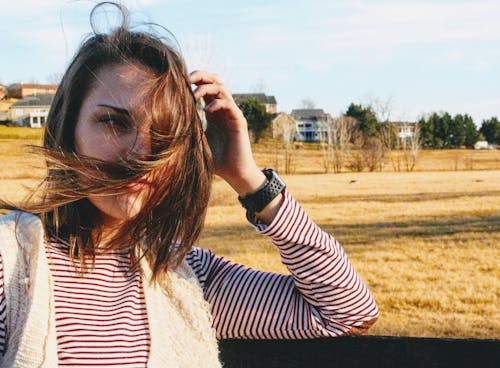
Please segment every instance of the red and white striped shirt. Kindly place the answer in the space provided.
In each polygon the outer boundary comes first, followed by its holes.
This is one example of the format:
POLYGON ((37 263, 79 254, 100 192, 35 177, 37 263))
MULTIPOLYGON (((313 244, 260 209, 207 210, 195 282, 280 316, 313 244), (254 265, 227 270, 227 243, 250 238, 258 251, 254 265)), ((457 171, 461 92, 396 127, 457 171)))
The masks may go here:
MULTIPOLYGON (((216 256, 209 249, 193 248, 185 258, 197 276, 209 304, 218 338, 281 338, 294 339, 338 336, 346 333, 352 328, 378 317, 378 309, 368 289, 353 269, 345 253, 336 240, 313 223, 298 203, 285 191, 285 199, 276 217, 269 226, 256 224, 256 230, 271 237, 291 275, 283 275, 253 270, 216 256)), ((54 289, 59 365, 64 366, 146 367, 149 350, 148 325, 140 272, 129 272, 130 260, 126 254, 118 252, 97 257, 94 271, 81 276, 76 273, 64 248, 52 245, 46 249, 54 282, 54 289)), ((0 351, 5 351, 5 298, 3 290, 3 268, 0 254, 0 351)))

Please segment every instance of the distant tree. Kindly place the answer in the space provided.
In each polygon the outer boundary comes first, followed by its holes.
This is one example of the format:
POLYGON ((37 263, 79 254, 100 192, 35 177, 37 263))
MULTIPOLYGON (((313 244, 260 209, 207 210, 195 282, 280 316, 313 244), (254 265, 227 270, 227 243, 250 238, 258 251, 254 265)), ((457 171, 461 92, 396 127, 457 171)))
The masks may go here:
POLYGON ((497 117, 493 117, 483 121, 479 131, 485 138, 490 144, 500 144, 500 122, 497 117))
POLYGON ((453 131, 455 128, 455 124, 450 114, 446 112, 439 113, 434 112, 427 117, 419 120, 421 138, 423 147, 428 148, 450 148, 453 146, 450 134, 450 125, 453 131))
POLYGON ((321 135, 321 146, 323 154, 323 160, 325 172, 326 173, 330 172, 332 168, 335 173, 340 173, 345 163, 349 146, 352 136, 356 130, 358 122, 353 117, 341 116, 338 118, 328 121, 325 134, 321 135))
POLYGON ((394 123, 387 121, 379 123, 379 137, 383 143, 386 148, 390 150, 398 146, 398 139, 397 128, 394 123))
POLYGON ((466 132, 465 130, 466 120, 471 117, 466 116, 459 114, 449 121, 448 130, 448 136, 446 142, 446 146, 449 148, 458 148, 465 145, 466 132))
POLYGON ((430 118, 426 119, 425 117, 421 117, 417 123, 420 127, 421 140, 423 148, 433 148, 434 146, 434 129, 433 122, 430 118))
POLYGON ((304 98, 306 99, 302 99, 300 103, 301 107, 301 108, 306 109, 314 109, 316 106, 314 100, 310 98, 304 98))
POLYGON ((300 100, 300 108, 303 109, 314 109, 316 108, 316 104, 312 98, 302 98, 304 99, 300 100))
POLYGON ((466 114, 462 115, 460 114, 456 115, 452 118, 450 114, 446 112, 439 113, 434 112, 426 118, 422 117, 418 122, 422 146, 425 148, 458 148, 462 146, 472 147, 476 143, 479 138, 479 134, 471 116, 466 114))
POLYGON ((373 110, 371 106, 365 106, 358 104, 351 103, 346 111, 345 115, 354 118, 358 121, 360 130, 368 137, 373 137, 377 135, 379 130, 378 123, 375 112, 373 110))
POLYGON ((450 148, 452 147, 451 143, 450 124, 452 129, 454 128, 453 123, 453 118, 448 112, 444 112, 439 116, 438 114, 438 124, 435 124, 435 137, 437 137, 436 141, 438 144, 437 148, 450 148))
POLYGON ((473 120, 469 115, 465 114, 463 117, 463 122, 462 120, 463 125, 465 138, 464 139, 464 143, 466 147, 472 148, 477 141, 479 140, 480 136, 480 134, 473 120))
POLYGON ((256 143, 260 140, 262 134, 271 124, 272 118, 272 114, 267 113, 265 107, 261 104, 254 98, 248 98, 241 101, 239 105, 248 123, 248 129, 253 132, 254 139, 256 143))
POLYGON ((376 97, 371 97, 368 104, 375 113, 379 123, 390 122, 394 103, 394 100, 391 96, 385 99, 376 97))

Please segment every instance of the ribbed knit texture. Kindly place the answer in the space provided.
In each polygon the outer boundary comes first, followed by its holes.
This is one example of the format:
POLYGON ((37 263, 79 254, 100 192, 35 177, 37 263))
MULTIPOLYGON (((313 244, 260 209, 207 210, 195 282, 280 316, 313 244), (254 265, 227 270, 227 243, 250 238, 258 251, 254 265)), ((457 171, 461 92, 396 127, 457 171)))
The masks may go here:
POLYGON ((39 367, 57 367, 57 348, 54 319, 53 298, 50 292, 50 274, 45 256, 44 247, 39 245, 43 243, 43 230, 39 219, 33 215, 17 212, 12 212, 1 219, 0 226, 0 233, 2 257, 4 261, 4 277, 7 305, 7 343, 9 347, 1 363, 2 367, 30 368, 39 367))
MULTIPOLYGON (((40 220, 32 215, 14 212, 0 219, 0 249, 4 266, 4 282, 7 305, 7 352, 0 361, 2 367, 30 368, 37 367, 57 368, 57 347, 53 293, 53 287, 43 242, 43 233, 40 220)), ((219 367, 217 344, 207 304, 204 300, 195 276, 188 265, 184 263, 176 272, 171 272, 163 287, 144 281, 144 295, 146 300, 151 342, 148 367, 219 367)), ((145 260, 141 264, 146 280, 150 279, 151 272, 145 260)))

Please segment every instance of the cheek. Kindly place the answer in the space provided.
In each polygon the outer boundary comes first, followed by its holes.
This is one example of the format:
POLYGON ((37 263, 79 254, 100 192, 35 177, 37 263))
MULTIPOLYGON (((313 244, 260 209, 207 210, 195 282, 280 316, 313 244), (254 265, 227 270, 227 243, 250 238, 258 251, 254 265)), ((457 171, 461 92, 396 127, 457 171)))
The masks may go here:
POLYGON ((92 133, 92 131, 88 128, 88 124, 78 123, 75 129, 75 151, 79 154, 92 157, 96 157, 95 154, 96 148, 97 148, 103 145, 99 141, 99 137, 92 133))
POLYGON ((93 124, 83 121, 79 121, 75 128, 75 149, 76 153, 90 157, 108 161, 111 161, 116 159, 120 149, 119 140, 115 136, 112 140, 106 135, 101 132, 98 125, 93 124))

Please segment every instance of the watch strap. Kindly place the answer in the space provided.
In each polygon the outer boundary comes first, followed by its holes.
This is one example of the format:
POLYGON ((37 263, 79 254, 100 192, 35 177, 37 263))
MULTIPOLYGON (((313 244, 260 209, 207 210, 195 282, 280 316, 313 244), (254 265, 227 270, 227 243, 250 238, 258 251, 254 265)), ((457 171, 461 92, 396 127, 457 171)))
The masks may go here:
POLYGON ((263 187, 255 192, 244 196, 238 196, 238 200, 247 211, 251 213, 261 212, 266 206, 284 190, 286 186, 284 182, 278 175, 274 169, 267 168, 262 171, 268 180, 263 187))

